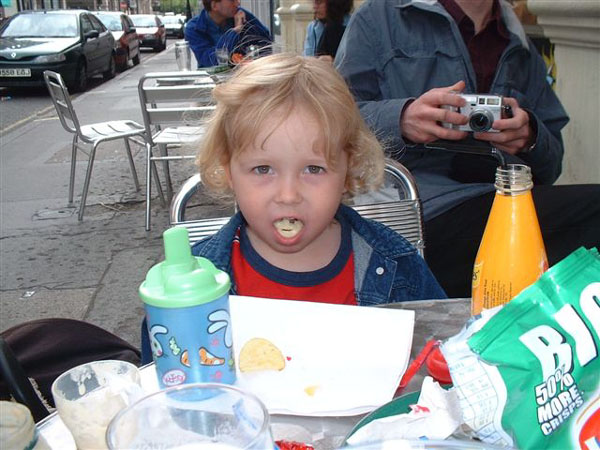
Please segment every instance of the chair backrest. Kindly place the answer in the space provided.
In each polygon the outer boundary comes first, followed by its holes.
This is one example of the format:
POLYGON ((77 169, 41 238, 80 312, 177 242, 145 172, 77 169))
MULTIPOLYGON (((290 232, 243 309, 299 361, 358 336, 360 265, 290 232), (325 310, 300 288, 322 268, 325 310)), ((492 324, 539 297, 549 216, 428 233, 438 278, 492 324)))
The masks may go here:
POLYGON ((214 80, 204 71, 187 71, 185 72, 165 72, 147 73, 140 78, 138 85, 139 99, 147 135, 151 139, 156 130, 169 126, 196 125, 204 119, 207 113, 211 112, 216 108, 212 104, 212 90, 215 86, 214 80))
POLYGON ((52 100, 60 121, 66 131, 77 134, 81 137, 80 125, 76 114, 71 102, 69 93, 62 77, 60 74, 52 71, 46 70, 44 73, 45 82, 51 96, 52 100))
MULTIPOLYGON (((396 161, 387 160, 385 169, 386 177, 384 185, 381 190, 373 195, 366 195, 359 201, 351 205, 361 216, 381 222, 407 239, 419 252, 423 256, 425 247, 423 227, 422 211, 415 180, 407 169, 396 161)), ((209 218, 186 221, 185 216, 186 205, 190 199, 203 185, 199 174, 195 174, 186 181, 172 200, 170 211, 170 222, 172 226, 184 227, 188 229, 191 244, 218 231, 221 227, 227 223, 230 217, 209 218)))

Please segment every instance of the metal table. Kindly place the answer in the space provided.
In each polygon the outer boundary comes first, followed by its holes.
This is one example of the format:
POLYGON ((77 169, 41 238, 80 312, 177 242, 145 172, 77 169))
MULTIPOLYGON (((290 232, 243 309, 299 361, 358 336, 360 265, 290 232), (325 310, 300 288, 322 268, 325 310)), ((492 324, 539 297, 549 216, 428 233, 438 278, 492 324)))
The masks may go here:
MULTIPOLYGON (((409 309, 415 311, 415 325, 411 355, 411 360, 419 353, 429 339, 445 339, 459 332, 470 315, 470 299, 458 299, 415 301, 385 305, 381 307, 390 308, 409 309)), ((275 414, 270 416, 273 435, 276 440, 282 439, 302 441, 313 445, 316 450, 329 450, 339 447, 348 433, 364 415, 340 417, 315 417, 293 416, 275 414)), ((73 438, 56 412, 37 423, 38 432, 50 449, 77 450, 73 438)), ((142 382, 144 389, 151 393, 158 388, 153 365, 142 367, 142 382)), ((420 389, 423 379, 427 374, 424 365, 410 382, 404 392, 413 392, 420 389)))

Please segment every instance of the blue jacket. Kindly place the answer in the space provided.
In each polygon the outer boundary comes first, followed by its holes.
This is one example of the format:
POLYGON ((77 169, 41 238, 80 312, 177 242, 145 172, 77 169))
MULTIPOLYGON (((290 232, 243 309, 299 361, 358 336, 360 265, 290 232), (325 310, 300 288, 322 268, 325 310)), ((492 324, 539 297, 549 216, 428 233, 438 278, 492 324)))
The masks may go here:
MULTIPOLYGON (((461 183, 450 178, 452 152, 405 145, 399 126, 400 115, 407 101, 415 98, 432 88, 449 86, 463 79, 466 83, 465 93, 477 92, 475 72, 467 49, 456 23, 436 0, 368 0, 352 15, 336 56, 335 65, 349 85, 358 103, 363 116, 372 129, 389 143, 396 156, 411 172, 417 181, 426 221, 469 199, 494 190, 493 184, 484 183, 461 183)), ((501 56, 490 93, 516 98, 520 106, 527 111, 537 130, 536 147, 529 153, 519 153, 519 157, 530 165, 535 179, 542 184, 551 184, 560 176, 563 153, 561 130, 568 122, 567 114, 546 80, 546 66, 527 36, 509 4, 500 0, 503 20, 510 34, 510 42, 501 56)))
MULTIPOLYGON (((315 19, 308 24, 306 32, 306 36, 304 45, 303 56, 316 56, 318 46, 324 30, 325 26, 324 22, 319 20, 315 19)), ((346 27, 350 19, 350 15, 344 15, 343 23, 346 27)))
POLYGON ((256 44, 260 47, 267 45, 272 41, 270 32, 257 18, 248 11, 242 8, 246 15, 246 23, 243 29, 239 34, 231 29, 234 27, 234 18, 228 19, 221 28, 211 19, 206 10, 201 11, 201 13, 190 20, 185 27, 185 40, 189 42, 190 47, 194 54, 198 63, 198 67, 208 67, 218 65, 214 49, 226 47, 230 54, 234 51, 240 49, 240 53, 244 53, 243 47, 252 44, 256 44))
MULTIPOLYGON (((352 232, 352 242, 355 270, 354 278, 357 303, 362 306, 366 306, 414 300, 446 298, 446 295, 424 261, 413 246, 397 233, 381 224, 361 217, 358 213, 348 206, 341 205, 337 214, 350 225, 352 232)), ((235 235, 244 218, 238 212, 218 233, 195 244, 192 248, 192 254, 209 259, 219 269, 232 275, 231 260, 231 246, 235 235)), ((231 293, 236 294, 236 286, 232 283, 231 293)))
POLYGON ((309 23, 307 27, 303 53, 304 56, 315 56, 316 54, 318 44, 323 33, 324 27, 324 23, 319 20, 314 20, 309 23))

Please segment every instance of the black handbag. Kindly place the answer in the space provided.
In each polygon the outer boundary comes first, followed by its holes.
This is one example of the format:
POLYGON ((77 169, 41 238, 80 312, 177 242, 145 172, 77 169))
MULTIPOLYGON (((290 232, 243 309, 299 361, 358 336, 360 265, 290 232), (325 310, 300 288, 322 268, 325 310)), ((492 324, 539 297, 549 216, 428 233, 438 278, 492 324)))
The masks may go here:
POLYGON ((126 361, 140 366, 140 351, 131 344, 106 330, 92 324, 78 320, 59 318, 50 318, 31 321, 20 324, 0 333, 0 401, 13 399, 29 407, 36 422, 46 416, 54 405, 51 390, 52 384, 57 377, 69 369, 91 361, 114 359, 126 361))

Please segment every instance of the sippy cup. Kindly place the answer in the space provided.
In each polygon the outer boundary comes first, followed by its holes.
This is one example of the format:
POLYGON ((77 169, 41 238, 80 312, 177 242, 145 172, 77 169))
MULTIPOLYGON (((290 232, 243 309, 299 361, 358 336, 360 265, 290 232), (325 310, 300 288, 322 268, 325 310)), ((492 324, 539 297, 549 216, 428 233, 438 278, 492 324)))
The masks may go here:
POLYGON ((139 294, 145 305, 146 316, 152 351, 160 386, 164 388, 186 383, 211 382, 230 384, 235 382, 235 369, 228 293, 231 285, 228 274, 218 269, 207 259, 193 256, 190 249, 188 231, 184 228, 172 228, 164 232, 165 260, 151 268, 139 289, 139 294))

